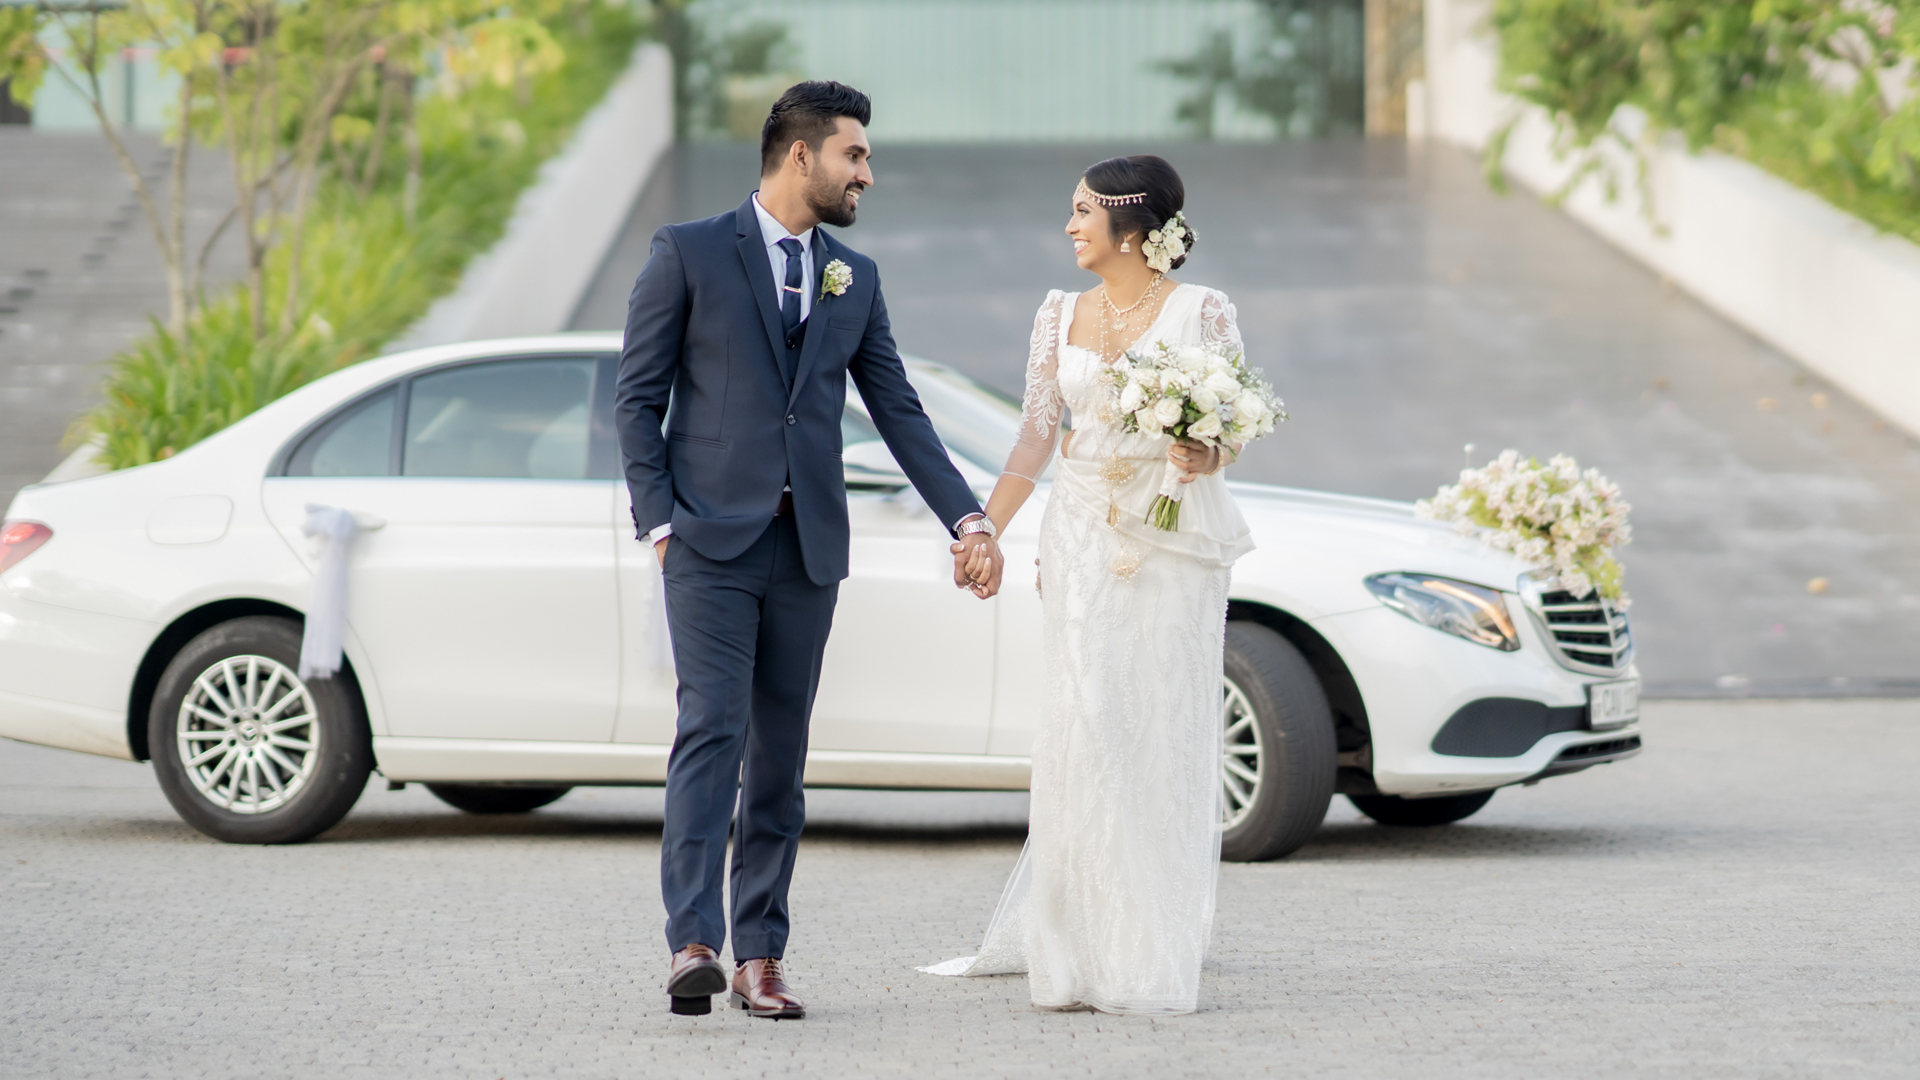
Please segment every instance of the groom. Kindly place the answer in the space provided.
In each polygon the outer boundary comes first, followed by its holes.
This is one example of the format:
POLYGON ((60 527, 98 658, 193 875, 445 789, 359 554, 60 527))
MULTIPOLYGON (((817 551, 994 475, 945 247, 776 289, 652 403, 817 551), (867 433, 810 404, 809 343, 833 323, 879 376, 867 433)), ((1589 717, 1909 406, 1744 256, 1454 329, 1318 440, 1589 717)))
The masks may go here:
POLYGON ((849 531, 841 453, 841 418, 850 374, 881 436, 929 507, 954 535, 955 583, 985 599, 999 586, 993 529, 927 420, 896 351, 874 264, 817 227, 852 225, 861 196, 870 185, 867 95, 835 82, 803 82, 783 93, 763 126, 760 188, 734 212, 658 230, 631 297, 616 395, 616 416, 637 530, 653 544, 662 566, 678 689, 679 716, 667 776, 661 876, 671 960, 667 985, 674 1013, 703 1014, 729 982, 717 956, 728 931, 721 897, 730 823, 733 950, 732 1002, 756 1016, 797 1019, 805 1008, 785 983, 781 962, 789 930, 788 889, 804 818, 802 783, 808 724, 840 580, 848 574, 849 531), (964 575, 965 560, 977 545, 986 545, 997 572, 976 585, 964 575))

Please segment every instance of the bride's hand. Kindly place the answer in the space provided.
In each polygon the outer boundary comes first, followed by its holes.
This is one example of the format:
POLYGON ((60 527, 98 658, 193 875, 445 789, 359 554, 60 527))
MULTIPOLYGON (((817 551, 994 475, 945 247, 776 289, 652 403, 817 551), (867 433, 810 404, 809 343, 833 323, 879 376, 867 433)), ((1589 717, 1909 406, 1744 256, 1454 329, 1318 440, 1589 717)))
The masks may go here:
POLYGON ((1212 447, 1191 439, 1175 440, 1168 450, 1168 461, 1183 472, 1178 478, 1179 483, 1189 483, 1198 477, 1218 471, 1221 452, 1218 447, 1212 447))

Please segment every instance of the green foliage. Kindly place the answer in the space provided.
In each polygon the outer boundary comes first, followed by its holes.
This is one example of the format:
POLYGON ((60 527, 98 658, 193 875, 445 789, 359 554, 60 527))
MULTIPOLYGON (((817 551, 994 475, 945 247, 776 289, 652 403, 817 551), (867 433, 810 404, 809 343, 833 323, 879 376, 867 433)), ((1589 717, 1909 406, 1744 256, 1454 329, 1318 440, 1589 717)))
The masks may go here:
POLYGON ((1153 66, 1190 84, 1192 89, 1176 103, 1176 118, 1190 126, 1197 138, 1210 139, 1216 135, 1218 104, 1229 96, 1245 109, 1271 118, 1278 138, 1308 138, 1359 133, 1363 127, 1363 10, 1358 0, 1256 0, 1262 28, 1237 40, 1230 30, 1215 31, 1191 55, 1160 61, 1153 66))
POLYGON ((46 57, 37 40, 39 14, 31 8, 0 7, 0 80, 9 80, 9 94, 15 100, 30 106, 46 71, 46 57))
POLYGON ((674 61, 676 138, 728 138, 757 141, 766 115, 777 94, 800 77, 793 70, 797 60, 797 48, 784 21, 757 20, 722 30, 690 8, 700 0, 655 0, 654 15, 659 40, 670 50, 674 61))
POLYGON ((118 469, 169 457, 311 380, 368 357, 425 313, 433 300, 454 288, 467 261, 499 239, 518 196, 622 71, 643 27, 627 9, 595 2, 583 18, 550 19, 546 25, 565 62, 536 74, 512 73, 505 86, 486 78, 457 96, 429 95, 417 104, 420 158, 415 211, 410 214, 407 156, 395 142, 365 188, 356 182, 360 160, 335 156, 322 173, 299 245, 277 247, 264 269, 265 324, 294 326, 292 333, 255 334, 253 295, 244 284, 200 306, 182 336, 158 326, 114 361, 101 406, 83 420, 84 431, 104 436, 103 462, 118 469), (297 256, 301 281, 294 312, 284 312, 285 283, 297 256))
MULTIPOLYGON (((1653 133, 1677 131, 1695 151, 1709 146, 1750 160, 1887 231, 1920 241, 1920 17, 1920 0, 1497 0, 1492 22, 1501 35, 1501 87, 1546 109, 1558 123, 1562 149, 1584 153, 1575 183, 1602 166, 1594 144, 1610 139, 1638 154, 1642 146, 1618 127, 1618 109, 1631 105, 1647 115, 1653 133)), ((1490 176, 1505 145, 1501 137, 1489 149, 1490 176)))

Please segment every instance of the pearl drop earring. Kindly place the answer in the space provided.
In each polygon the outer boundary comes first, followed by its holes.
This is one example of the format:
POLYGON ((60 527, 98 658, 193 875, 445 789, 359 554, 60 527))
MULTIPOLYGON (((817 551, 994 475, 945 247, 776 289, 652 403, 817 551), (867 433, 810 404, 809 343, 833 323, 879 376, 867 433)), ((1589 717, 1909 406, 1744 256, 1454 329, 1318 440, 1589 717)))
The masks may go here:
POLYGON ((1119 250, 1124 253, 1130 252, 1130 243, 1123 240, 1119 250))

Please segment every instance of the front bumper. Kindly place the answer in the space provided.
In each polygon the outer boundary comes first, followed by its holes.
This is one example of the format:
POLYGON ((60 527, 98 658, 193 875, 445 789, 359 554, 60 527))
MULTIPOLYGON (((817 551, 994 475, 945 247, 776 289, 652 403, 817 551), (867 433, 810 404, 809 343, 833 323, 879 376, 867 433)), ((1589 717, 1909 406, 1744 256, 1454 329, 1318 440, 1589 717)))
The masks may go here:
MULTIPOLYGON (((1371 730, 1370 765, 1373 780, 1380 793, 1417 796, 1489 789, 1571 771, 1639 753, 1639 724, 1598 731, 1581 728, 1547 731, 1523 751, 1504 756, 1465 756, 1435 752, 1433 744, 1442 727, 1464 706, 1483 699, 1502 698, 1539 703, 1550 710, 1586 710, 1588 685, 1608 680, 1569 671, 1554 662, 1530 621, 1520 620, 1521 650, 1502 653, 1423 626, 1383 606, 1325 618, 1313 624, 1346 662, 1361 692, 1371 730), (1600 744, 1615 744, 1603 753, 1583 749, 1600 744)), ((1631 666, 1622 676, 1638 676, 1631 666)))

